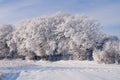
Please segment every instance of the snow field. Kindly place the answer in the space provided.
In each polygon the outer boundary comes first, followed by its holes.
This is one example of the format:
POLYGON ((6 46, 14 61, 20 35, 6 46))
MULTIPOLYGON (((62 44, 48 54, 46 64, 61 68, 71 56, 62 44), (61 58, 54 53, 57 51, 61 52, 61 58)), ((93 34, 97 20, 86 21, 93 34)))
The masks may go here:
MULTIPOLYGON (((6 63, 7 67, 0 67, 0 72, 3 73, 4 73, 4 78, 1 80, 120 80, 120 75, 119 77, 120 71, 120 65, 110 64, 109 65, 103 64, 98 64, 93 61, 62 61, 54 62, 40 61, 36 62, 30 61, 24 61, 24 64, 23 62, 18 60, 19 61, 10 61, 10 63, 15 65, 9 67, 6 63), (17 65, 18 63, 19 65, 19 66, 17 65)), ((5 65, 6 62, 8 63, 9 61, 3 61, 5 65)), ((2 65, 1 63, 0 65, 2 65)))

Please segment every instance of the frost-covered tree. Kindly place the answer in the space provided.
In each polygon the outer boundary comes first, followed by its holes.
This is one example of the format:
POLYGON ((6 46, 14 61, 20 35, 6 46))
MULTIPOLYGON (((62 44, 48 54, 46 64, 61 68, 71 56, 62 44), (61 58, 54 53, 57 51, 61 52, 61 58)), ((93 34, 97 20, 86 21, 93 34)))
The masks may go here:
POLYGON ((17 24, 15 28, 11 25, 1 25, 0 28, 0 59, 5 57, 10 58, 19 58, 34 59, 39 60, 39 59, 55 61, 58 60, 66 60, 70 59, 79 60, 92 60, 93 57, 95 61, 102 63, 120 63, 120 41, 117 37, 111 36, 109 36, 100 32, 100 27, 99 23, 91 18, 86 17, 88 16, 80 15, 73 15, 62 13, 57 13, 50 16, 47 16, 30 19, 22 21, 21 23, 17 24))
POLYGON ((13 30, 13 26, 8 24, 3 24, 5 25, 0 25, 0 58, 4 58, 7 57, 8 53, 9 55, 9 48, 7 42, 8 41, 12 38, 12 34, 11 34, 13 30))
POLYGON ((61 59, 76 59, 83 60, 87 59, 91 55, 92 51, 98 40, 99 34, 99 29, 100 25, 94 20, 85 16, 77 15, 75 16, 67 14, 61 13, 56 13, 56 14, 49 16, 36 18, 28 20, 26 20, 17 25, 15 31, 13 32, 13 36, 11 40, 9 41, 12 46, 9 48, 15 51, 20 55, 29 56, 30 58, 36 56, 40 56, 44 58, 48 58, 50 59, 54 58, 56 59, 59 57, 61 57, 61 59))
POLYGON ((26 56, 32 54, 28 52, 33 52, 37 54, 35 55, 44 56, 52 54, 55 54, 56 43, 56 39, 55 35, 56 37, 55 31, 56 27, 63 22, 64 22, 64 18, 62 18, 66 15, 61 16, 63 15, 55 15, 57 16, 43 17, 37 18, 30 20, 23 21, 23 22, 19 24, 14 32, 13 39, 12 38, 11 43, 16 43, 17 47, 17 50, 19 54, 24 55, 26 56))
POLYGON ((69 53, 70 51, 73 55, 73 59, 85 60, 90 56, 93 49, 96 44, 97 40, 98 41, 97 39, 99 35, 99 29, 100 25, 94 21, 95 20, 89 18, 85 16, 70 16, 69 19, 66 20, 65 24, 61 25, 61 27, 59 27, 64 29, 64 32, 63 32, 66 38, 67 36, 69 39, 69 53))
POLYGON ((101 44, 103 44, 102 49, 99 49, 95 50, 93 56, 94 56, 94 60, 101 63, 120 63, 120 51, 119 47, 120 45, 119 44, 120 42, 118 38, 113 36, 109 36, 111 37, 105 37, 107 38, 103 39, 103 43, 101 44))

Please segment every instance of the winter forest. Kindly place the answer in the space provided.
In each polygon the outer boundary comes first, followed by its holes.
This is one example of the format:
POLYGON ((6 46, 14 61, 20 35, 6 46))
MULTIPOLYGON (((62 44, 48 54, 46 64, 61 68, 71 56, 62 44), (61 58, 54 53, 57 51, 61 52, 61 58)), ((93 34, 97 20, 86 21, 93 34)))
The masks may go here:
POLYGON ((15 59, 30 60, 46 60, 50 61, 67 60, 93 60, 99 63, 103 63, 110 64, 114 63, 119 64, 120 62, 120 42, 119 38, 115 36, 111 36, 106 34, 101 31, 101 25, 95 20, 89 17, 82 15, 72 15, 64 13, 56 13, 50 16, 46 16, 30 19, 25 20, 15 25, 6 24, 2 25, 0 25, 0 60, 7 59, 11 60, 15 59))

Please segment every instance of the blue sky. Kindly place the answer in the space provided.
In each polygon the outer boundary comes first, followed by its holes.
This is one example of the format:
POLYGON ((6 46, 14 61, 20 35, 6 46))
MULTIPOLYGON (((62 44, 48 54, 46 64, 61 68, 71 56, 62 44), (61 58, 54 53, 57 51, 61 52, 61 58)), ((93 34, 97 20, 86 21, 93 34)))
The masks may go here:
POLYGON ((103 31, 106 33, 113 35, 116 35, 120 37, 120 0, 0 0, 0 24, 8 23, 11 24, 15 24, 19 22, 24 19, 36 17, 44 15, 47 15, 52 14, 59 11, 68 13, 73 14, 83 14, 94 17, 96 19, 100 22, 103 27, 103 31))

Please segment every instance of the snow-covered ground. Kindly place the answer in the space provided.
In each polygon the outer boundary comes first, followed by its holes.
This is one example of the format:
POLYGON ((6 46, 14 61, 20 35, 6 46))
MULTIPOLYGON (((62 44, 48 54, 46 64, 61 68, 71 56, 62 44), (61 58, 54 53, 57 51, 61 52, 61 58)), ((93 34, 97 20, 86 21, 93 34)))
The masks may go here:
POLYGON ((16 60, 12 61, 4 60, 5 61, 0 61, 0 80, 120 80, 120 65, 110 64, 109 65, 105 64, 98 64, 92 61, 59 61, 55 62, 39 61, 26 61, 16 60))

